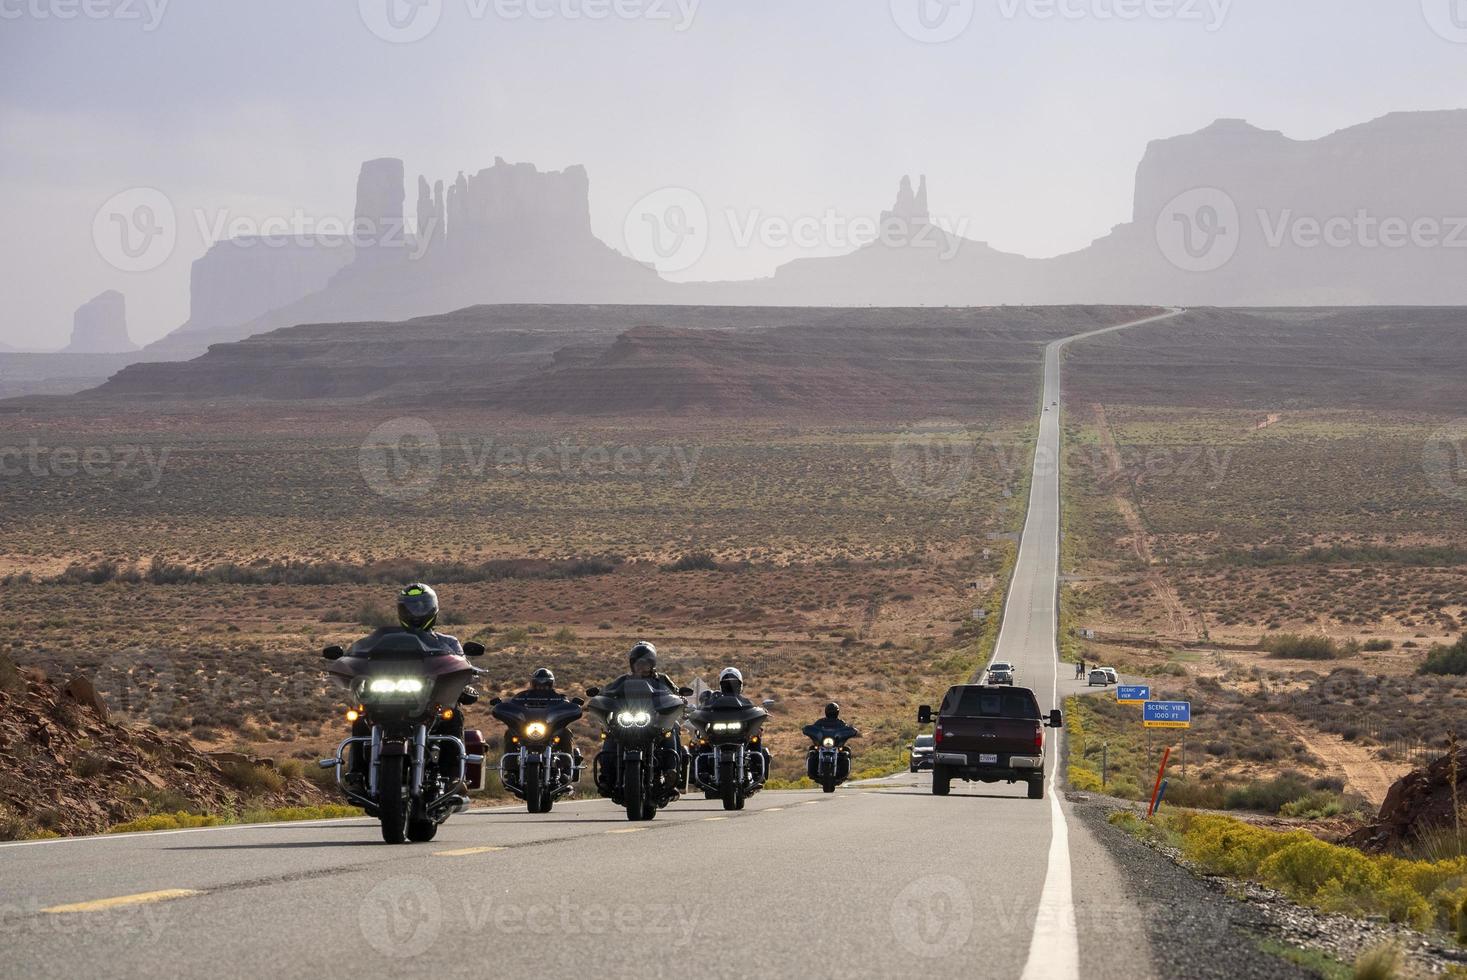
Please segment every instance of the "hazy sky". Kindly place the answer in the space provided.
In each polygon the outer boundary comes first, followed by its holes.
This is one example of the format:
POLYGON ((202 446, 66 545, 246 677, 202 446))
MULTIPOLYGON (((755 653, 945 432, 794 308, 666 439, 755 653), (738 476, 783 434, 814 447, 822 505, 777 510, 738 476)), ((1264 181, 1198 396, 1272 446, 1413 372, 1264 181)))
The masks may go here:
MULTIPOLYGON (((719 224, 834 216, 835 224, 889 207, 901 173, 929 174, 932 210, 999 248, 1041 257, 1079 248, 1129 216, 1134 170, 1148 140, 1197 130, 1219 117, 1241 117, 1296 138, 1313 138, 1394 110, 1467 108, 1467 0, 359 0, 0 0, 0 200, 8 229, 0 242, 0 343, 51 348, 64 343, 74 308, 104 288, 126 293, 133 338, 151 342, 186 319, 189 264, 205 250, 197 216, 323 222, 350 217, 357 166, 367 157, 401 156, 410 174, 444 176, 489 165, 497 155, 551 169, 582 162, 590 171, 594 230, 620 248, 624 217, 637 199, 666 185, 694 189, 719 224), (162 190, 180 217, 177 247, 164 265, 141 273, 115 269, 93 245, 93 218, 105 200, 137 186, 162 190)), ((717 279, 767 275, 780 260, 848 248, 838 229, 809 249, 740 245, 735 234, 716 234, 707 255, 678 278, 717 279)))

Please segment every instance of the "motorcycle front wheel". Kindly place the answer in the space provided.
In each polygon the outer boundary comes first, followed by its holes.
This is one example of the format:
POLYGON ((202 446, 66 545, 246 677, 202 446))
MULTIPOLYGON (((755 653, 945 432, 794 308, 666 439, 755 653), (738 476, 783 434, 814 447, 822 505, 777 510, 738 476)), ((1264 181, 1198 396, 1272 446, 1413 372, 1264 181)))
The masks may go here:
POLYGON ((624 801, 628 821, 636 821, 647 819, 644 815, 644 791, 641 760, 625 762, 623 772, 624 801))
POLYGON ((379 816, 383 841, 390 844, 402 844, 408 839, 408 826, 410 814, 410 803, 406 793, 407 758, 399 755, 381 758, 378 783, 379 816))

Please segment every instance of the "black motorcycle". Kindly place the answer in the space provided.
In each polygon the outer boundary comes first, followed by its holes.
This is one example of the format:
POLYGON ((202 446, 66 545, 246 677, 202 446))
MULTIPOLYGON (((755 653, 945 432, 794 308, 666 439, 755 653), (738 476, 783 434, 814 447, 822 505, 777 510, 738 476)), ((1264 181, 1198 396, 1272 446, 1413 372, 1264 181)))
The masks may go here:
POLYGON ((678 798, 687 785, 687 758, 676 737, 687 706, 684 698, 694 693, 685 687, 675 693, 641 678, 625 678, 603 689, 589 688, 590 700, 584 708, 604 726, 603 747, 594 760, 593 773, 599 794, 626 808, 628 821, 653 820, 657 811, 678 798))
POLYGON ((491 700, 493 717, 507 728, 499 768, 503 785, 515 796, 525 802, 529 813, 550 813, 554 801, 570 793, 580 778, 582 769, 579 753, 572 751, 569 727, 583 716, 582 699, 568 699, 558 694, 544 696, 518 696, 505 700, 491 700))
POLYGON ((769 776, 768 753, 761 747, 762 730, 768 718, 767 710, 742 696, 715 692, 689 713, 688 720, 696 735, 691 772, 692 782, 704 790, 708 798, 720 798, 725 810, 742 810, 747 798, 762 789, 769 776))
POLYGON ((807 774, 809 778, 819 784, 825 793, 832 793, 837 786, 849 779, 851 767, 851 753, 846 744, 851 738, 859 737, 859 731, 843 722, 818 722, 805 727, 802 732, 812 740, 812 746, 807 754, 807 774))
POLYGON ((426 642, 421 634, 406 630, 389 632, 358 642, 349 652, 336 645, 322 650, 330 677, 347 690, 353 706, 346 712, 354 734, 341 742, 335 757, 319 761, 322 768, 336 769, 337 780, 348 800, 380 820, 383 839, 390 844, 432 841, 440 824, 469 806, 468 791, 484 789, 483 741, 479 731, 465 731, 459 705, 467 685, 479 673, 465 658, 481 656, 485 649, 478 643, 465 643, 462 657, 426 642))

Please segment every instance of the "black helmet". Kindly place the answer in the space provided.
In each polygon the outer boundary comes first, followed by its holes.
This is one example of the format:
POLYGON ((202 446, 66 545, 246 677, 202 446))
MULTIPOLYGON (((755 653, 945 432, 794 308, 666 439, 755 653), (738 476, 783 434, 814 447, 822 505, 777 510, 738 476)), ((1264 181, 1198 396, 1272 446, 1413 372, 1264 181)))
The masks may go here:
POLYGON ((532 676, 531 681, 531 689, 553 689, 555 684, 555 678, 553 673, 550 669, 542 667, 536 670, 532 676))
POLYGON ((830 702, 825 707, 825 718, 832 720, 836 720, 839 716, 840 706, 835 702, 830 702))
POLYGON ((433 589, 425 584, 413 583, 406 586, 398 593, 397 608, 399 622, 404 628, 416 630, 430 630, 434 624, 439 610, 438 599, 433 589))
POLYGON ((743 682, 743 675, 736 667, 726 667, 719 676, 719 686, 724 693, 733 694, 741 693, 743 682))
POLYGON ((657 665, 657 652, 655 647, 652 643, 645 641, 640 641, 632 647, 629 653, 629 663, 634 664, 643 659, 649 660, 651 667, 655 669, 657 665))

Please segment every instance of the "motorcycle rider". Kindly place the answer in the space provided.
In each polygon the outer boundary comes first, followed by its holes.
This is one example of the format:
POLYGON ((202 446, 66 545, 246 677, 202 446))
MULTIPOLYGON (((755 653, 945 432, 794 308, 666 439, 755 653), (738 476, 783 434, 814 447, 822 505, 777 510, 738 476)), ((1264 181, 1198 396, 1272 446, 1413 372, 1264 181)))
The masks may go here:
MULTIPOLYGON (((604 695, 617 696, 628 681, 634 679, 649 681, 655 687, 661 687, 676 695, 680 689, 667 675, 657 671, 657 652, 654 645, 647 641, 638 641, 628 652, 629 672, 619 676, 600 692, 604 695)), ((673 751, 676 755, 677 779, 679 786, 685 786, 688 763, 688 755, 683 747, 681 737, 681 725, 672 732, 673 751)), ((610 766, 602 766, 599 770, 604 779, 611 779, 610 766)), ((613 747, 609 737, 602 751, 611 751, 613 747)))
MULTIPOLYGON (((736 698, 745 704, 752 704, 751 700, 743 696, 743 688, 744 680, 741 672, 738 668, 730 666, 723 669, 719 677, 719 690, 722 695, 736 698)), ((761 742, 756 750, 762 755, 764 762, 764 772, 766 779, 771 772, 772 758, 768 751, 761 742)))
MULTIPOLYGON (((549 667, 540 667, 532 674, 529 687, 513 695, 509 700, 518 701, 543 701, 549 699, 557 699, 565 700, 565 696, 555 689, 555 675, 549 667)), ((568 728, 563 735, 567 743, 565 750, 572 754, 577 770, 581 765, 582 757, 579 749, 574 746, 571 732, 568 728)))
MULTIPOLYGON (((458 638, 433 630, 440 610, 437 593, 429 586, 419 581, 404 586, 398 593, 396 604, 399 627, 381 627, 353 644, 347 655, 359 655, 365 649, 370 649, 385 636, 392 633, 411 632, 428 647, 443 655, 463 656, 463 649, 458 638)), ((460 706, 474 704, 479 698, 479 691, 468 685, 459 696, 452 718, 438 720, 432 732, 462 739, 464 735, 464 720, 460 706)), ((353 747, 353 763, 347 781, 364 782, 363 747, 359 744, 353 747)), ((369 736, 372 728, 364 717, 353 722, 353 736, 369 736)))
POLYGON ((840 719, 840 705, 835 702, 830 702, 825 707, 823 717, 805 728, 804 732, 807 736, 818 739, 827 734, 849 730, 852 734, 848 737, 855 737, 860 734, 856 729, 840 719))

